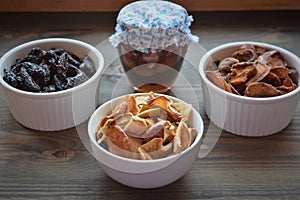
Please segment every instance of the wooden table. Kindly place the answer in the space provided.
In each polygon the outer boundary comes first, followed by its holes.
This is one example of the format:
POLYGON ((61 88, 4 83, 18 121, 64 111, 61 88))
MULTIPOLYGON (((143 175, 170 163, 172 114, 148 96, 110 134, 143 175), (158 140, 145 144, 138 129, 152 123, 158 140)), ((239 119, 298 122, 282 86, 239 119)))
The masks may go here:
MULTIPOLYGON (((85 147, 85 141, 81 140, 81 134, 85 134, 86 122, 79 127, 57 132, 43 132, 31 130, 23 127, 15 121, 9 111, 2 89, 0 93, 0 199, 205 199, 215 198, 230 199, 295 199, 300 197, 300 104, 296 110, 293 119, 289 126, 279 133, 271 136, 260 138, 252 138, 236 136, 216 128, 208 119, 203 110, 203 101, 201 91, 200 78, 194 66, 199 60, 204 50, 208 50, 215 46, 229 42, 250 40, 271 43, 288 49, 300 56, 300 11, 276 11, 262 12, 212 12, 192 13, 195 20, 192 29, 193 33, 200 36, 200 45, 188 52, 189 60, 183 66, 182 78, 183 82, 178 82, 171 91, 175 95, 181 95, 186 91, 191 92, 191 102, 197 104, 199 111, 205 122, 205 131, 220 136, 215 146, 213 139, 208 143, 213 149, 205 158, 197 159, 189 172, 179 180, 165 187, 149 190, 133 189, 117 183, 104 174, 96 160, 85 147)), ((105 50, 106 62, 106 68, 100 84, 100 104, 112 97, 130 89, 117 87, 110 91, 109 86, 119 84, 124 75, 116 57, 116 51, 110 47, 106 40, 114 31, 116 13, 0 13, 0 55, 17 45, 35 39, 53 37, 63 37, 79 39, 105 50)))

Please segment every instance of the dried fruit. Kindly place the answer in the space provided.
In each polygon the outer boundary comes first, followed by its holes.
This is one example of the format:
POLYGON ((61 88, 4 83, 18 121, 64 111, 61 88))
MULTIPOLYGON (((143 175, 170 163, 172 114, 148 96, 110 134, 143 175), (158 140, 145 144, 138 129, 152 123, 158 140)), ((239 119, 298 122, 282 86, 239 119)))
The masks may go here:
POLYGON ((74 87, 86 81, 90 77, 94 74, 95 70, 92 64, 87 57, 80 59, 72 53, 60 48, 53 48, 48 51, 37 48, 33 48, 26 57, 17 59, 15 64, 4 70, 4 75, 3 79, 12 86, 21 90, 32 92, 52 92, 64 90, 74 87))
POLYGON ((190 146, 193 142, 197 134, 196 128, 190 128, 187 123, 192 109, 192 105, 187 105, 179 102, 175 102, 166 96, 156 96, 153 92, 146 94, 128 95, 124 98, 120 100, 116 107, 110 115, 103 117, 97 126, 96 133, 97 140, 99 144, 106 145, 109 151, 113 153, 124 157, 144 160, 161 158, 181 152, 190 146), (130 108, 135 107, 135 109, 130 108))
POLYGON ((281 92, 271 85, 263 82, 255 82, 248 85, 245 91, 245 96, 254 97, 268 97, 277 96, 281 94, 281 92))
POLYGON ((208 79, 220 88, 234 94, 252 97, 268 97, 281 95, 292 91, 298 87, 298 73, 295 68, 288 65, 278 50, 270 50, 256 45, 247 44, 243 45, 237 50, 233 52, 232 57, 227 57, 218 63, 218 61, 211 63, 207 66, 206 75, 208 79))

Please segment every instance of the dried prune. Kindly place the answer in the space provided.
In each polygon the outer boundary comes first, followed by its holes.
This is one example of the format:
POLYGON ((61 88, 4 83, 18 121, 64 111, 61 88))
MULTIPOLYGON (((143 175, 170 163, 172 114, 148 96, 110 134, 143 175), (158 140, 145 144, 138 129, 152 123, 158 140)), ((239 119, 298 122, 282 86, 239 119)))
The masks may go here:
POLYGON ((53 48, 47 51, 36 47, 31 49, 27 56, 23 58, 18 58, 14 64, 8 68, 4 69, 4 75, 3 79, 12 86, 21 90, 33 92, 52 92, 64 90, 74 87, 88 80, 96 71, 92 63, 86 55, 82 60, 74 54, 61 48, 53 48))

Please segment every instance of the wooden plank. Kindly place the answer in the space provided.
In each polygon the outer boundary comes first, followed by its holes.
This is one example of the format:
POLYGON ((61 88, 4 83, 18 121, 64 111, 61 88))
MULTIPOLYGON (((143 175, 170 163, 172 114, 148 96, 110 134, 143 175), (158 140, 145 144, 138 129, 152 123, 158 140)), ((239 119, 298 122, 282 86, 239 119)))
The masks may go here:
MULTIPOLYGON (((0 12, 38 12, 36 11, 45 12, 86 12, 109 11, 117 11, 132 0, 41 0, 0 0, 1 5, 0 12)), ((192 11, 224 11, 247 10, 300 10, 300 1, 290 0, 251 0, 253 1, 245 0, 209 0, 211 1, 203 0, 174 0, 173 2, 179 3, 184 6, 187 10, 192 11)))

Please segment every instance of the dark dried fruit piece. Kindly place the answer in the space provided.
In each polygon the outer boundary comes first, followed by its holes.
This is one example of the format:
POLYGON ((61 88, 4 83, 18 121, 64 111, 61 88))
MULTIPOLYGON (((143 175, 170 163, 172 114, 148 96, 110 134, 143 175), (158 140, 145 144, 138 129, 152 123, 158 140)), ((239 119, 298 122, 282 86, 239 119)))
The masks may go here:
POLYGON ((3 79, 9 84, 14 87, 25 91, 36 92, 52 92, 59 91, 71 88, 76 86, 84 82, 95 73, 95 69, 90 61, 86 57, 82 60, 72 53, 60 48, 53 48, 48 51, 43 50, 39 48, 32 48, 27 57, 18 59, 17 58, 16 63, 9 68, 4 70, 4 75, 3 79))

